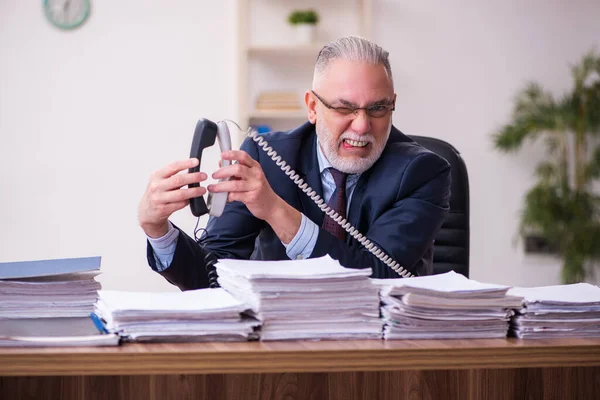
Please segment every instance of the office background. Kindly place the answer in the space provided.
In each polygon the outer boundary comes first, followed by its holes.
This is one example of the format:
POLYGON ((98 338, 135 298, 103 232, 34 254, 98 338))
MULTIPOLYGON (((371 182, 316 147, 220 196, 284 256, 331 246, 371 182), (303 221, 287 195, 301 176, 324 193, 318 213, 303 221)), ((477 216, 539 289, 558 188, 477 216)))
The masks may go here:
MULTIPOLYGON (((216 120, 236 116, 237 59, 236 1, 93 1, 91 18, 79 29, 68 32, 58 30, 45 21, 40 1, 2 0, 0 10, 0 261, 102 255, 104 288, 136 290, 176 290, 146 266, 144 236, 136 221, 137 206, 151 172, 171 161, 187 157, 194 123, 200 116, 216 120)), ((534 183, 533 168, 543 156, 542 146, 529 145, 513 156, 494 151, 490 135, 509 119, 514 94, 533 78, 557 94, 572 85, 568 67, 594 46, 600 47, 600 2, 595 0, 467 1, 412 1, 373 0, 372 39, 390 52, 398 101, 393 123, 405 133, 437 137, 454 144, 464 157, 471 180, 471 277, 477 280, 514 285, 543 285, 560 283, 560 259, 524 254, 517 232, 523 193, 534 183)), ((196 222, 187 208, 173 216, 173 221, 191 233, 196 222)), ((216 167, 216 152, 209 161, 216 167)))

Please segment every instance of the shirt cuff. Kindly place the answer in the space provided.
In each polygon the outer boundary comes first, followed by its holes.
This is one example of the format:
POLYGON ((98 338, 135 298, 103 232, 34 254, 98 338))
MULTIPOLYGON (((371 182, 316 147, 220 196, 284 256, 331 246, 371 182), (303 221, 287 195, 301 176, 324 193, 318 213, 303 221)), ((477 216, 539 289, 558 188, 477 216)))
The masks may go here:
POLYGON ((179 230, 175 229, 169 220, 168 225, 169 225, 168 232, 163 236, 159 238, 155 238, 147 237, 148 240, 153 250, 157 268, 161 272, 167 269, 170 265, 173 259, 179 234, 179 230))
POLYGON ((290 259, 307 259, 313 251, 317 241, 319 232, 319 228, 316 224, 303 214, 302 215, 301 224, 296 234, 289 244, 282 243, 286 249, 286 253, 290 259))

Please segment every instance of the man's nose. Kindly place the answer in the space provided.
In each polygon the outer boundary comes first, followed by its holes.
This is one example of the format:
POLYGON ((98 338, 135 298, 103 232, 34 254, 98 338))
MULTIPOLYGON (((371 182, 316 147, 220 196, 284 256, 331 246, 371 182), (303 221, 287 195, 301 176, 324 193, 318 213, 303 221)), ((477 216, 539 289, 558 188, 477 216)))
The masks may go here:
POLYGON ((370 132, 371 128, 371 119, 365 109, 361 109, 356 111, 356 115, 353 120, 351 126, 354 131, 359 134, 366 133, 370 132))

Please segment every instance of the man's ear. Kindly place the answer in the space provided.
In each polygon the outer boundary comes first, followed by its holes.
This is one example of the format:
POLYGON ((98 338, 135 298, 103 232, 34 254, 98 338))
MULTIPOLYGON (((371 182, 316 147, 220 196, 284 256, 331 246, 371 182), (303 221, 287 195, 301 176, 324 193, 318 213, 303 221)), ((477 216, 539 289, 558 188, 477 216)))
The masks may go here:
POLYGON ((316 101, 310 90, 305 92, 305 99, 304 97, 305 102, 308 112, 308 119, 310 123, 315 124, 316 122, 316 101))

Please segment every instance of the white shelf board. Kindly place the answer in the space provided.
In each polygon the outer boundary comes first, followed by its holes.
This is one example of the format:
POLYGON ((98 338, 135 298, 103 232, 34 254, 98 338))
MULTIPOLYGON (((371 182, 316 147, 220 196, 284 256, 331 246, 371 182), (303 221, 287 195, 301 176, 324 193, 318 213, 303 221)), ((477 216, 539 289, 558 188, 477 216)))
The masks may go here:
POLYGON ((274 55, 287 56, 291 55, 312 56, 316 57, 324 45, 314 45, 262 45, 250 46, 247 50, 249 55, 274 55))
POLYGON ((296 111, 281 111, 275 110, 271 111, 261 110, 254 110, 249 113, 249 118, 258 119, 294 119, 307 118, 307 111, 304 109, 296 111))

